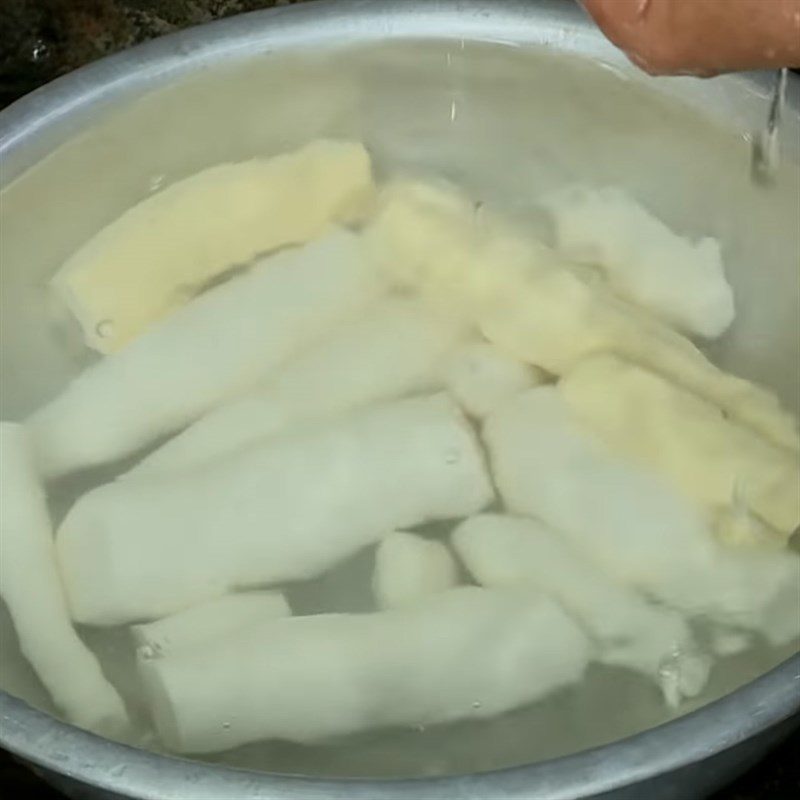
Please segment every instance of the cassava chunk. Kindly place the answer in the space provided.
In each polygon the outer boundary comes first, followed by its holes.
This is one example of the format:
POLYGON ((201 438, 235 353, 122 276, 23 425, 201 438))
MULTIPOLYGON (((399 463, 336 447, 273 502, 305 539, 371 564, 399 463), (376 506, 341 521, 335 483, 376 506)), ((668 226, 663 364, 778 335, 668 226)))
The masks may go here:
POLYGON ((635 590, 616 583, 572 547, 564 537, 541 523, 532 519, 492 514, 484 514, 466 520, 453 532, 453 546, 470 572, 481 585, 489 587, 530 586, 556 599, 566 611, 582 624, 599 647, 599 661, 636 670, 660 686, 669 705, 677 706, 683 697, 694 697, 704 688, 710 669, 710 660, 700 654, 688 625, 682 616, 674 611, 653 605, 635 590), (677 671, 678 686, 674 688, 672 678, 665 676, 664 670, 671 668, 677 671), (697 682, 694 675, 703 668, 705 678, 697 682))
POLYGON ((140 475, 157 470, 185 469, 293 427, 324 419, 379 401, 385 401, 407 394, 438 387, 442 382, 437 373, 440 362, 460 338, 462 329, 457 322, 432 313, 421 303, 411 299, 389 298, 373 306, 361 317, 345 324, 289 362, 273 380, 238 399, 216 408, 140 462, 127 476, 140 475))
POLYGON ((574 186, 560 191, 545 199, 544 204, 551 214, 555 225, 557 250, 569 260, 599 267, 612 287, 618 294, 648 310, 687 333, 712 338, 720 336, 734 320, 733 292, 725 276, 719 241, 709 237, 694 242, 678 235, 643 206, 619 189, 574 186))
POLYGON ((374 191, 369 154, 356 142, 319 140, 289 154, 211 167, 173 184, 140 202, 104 228, 70 257, 52 281, 55 288, 81 324, 88 345, 106 354, 117 350, 181 306, 202 287, 221 273, 281 247, 301 244, 322 235, 332 223, 349 223, 359 218, 371 202, 374 191))
POLYGON ((467 413, 476 418, 483 418, 507 399, 520 392, 545 382, 544 373, 507 354, 488 342, 475 341, 459 346, 445 362, 444 377, 447 389, 467 413))
POLYGON ((316 242, 269 257, 249 272, 207 292, 156 325, 123 350, 95 364, 76 378, 57 398, 32 415, 28 422, 41 472, 49 477, 119 459, 182 427, 223 402, 265 380, 269 374, 337 324, 359 311, 383 291, 374 267, 365 260, 355 235, 340 230, 316 242))
POLYGON ((279 592, 267 592, 263 591, 231 594, 193 606, 186 610, 151 623, 134 626, 131 631, 134 640, 143 655, 157 655, 183 648, 205 643, 212 646, 219 646, 220 640, 243 628, 261 623, 271 619, 290 615, 291 611, 283 595, 279 592))
POLYGON ((774 640, 792 639, 791 632, 800 626, 800 619, 791 603, 800 582, 800 557, 782 549, 734 549, 719 545, 711 534, 704 511, 657 473, 609 449, 577 420, 556 387, 540 387, 517 396, 488 417, 483 432, 497 489, 510 512, 537 518, 564 535, 574 548, 618 581, 644 591, 673 608, 735 626, 774 632, 774 640))
POLYGON ((575 417, 613 449, 658 471, 689 496, 716 513, 739 502, 788 537, 800 523, 800 458, 796 453, 776 446, 760 437, 750 429, 725 418, 718 408, 654 373, 610 355, 592 357, 577 365, 559 384, 559 390, 575 417))
POLYGON ((800 450, 796 421, 770 392, 718 369, 686 338, 639 308, 617 297, 602 281, 586 279, 542 243, 515 230, 483 208, 479 211, 460 192, 430 184, 404 181, 389 185, 384 191, 377 214, 365 234, 365 243, 372 256, 395 283, 419 289, 445 307, 479 326, 485 337, 511 355, 559 376, 568 372, 581 360, 593 354, 611 351, 648 367, 714 403, 731 416, 782 446, 800 450))
POLYGON ((196 753, 220 751, 253 741, 272 739, 308 742, 374 728, 424 726, 466 719, 483 719, 530 703, 581 679, 587 664, 589 644, 581 629, 553 601, 524 592, 459 587, 408 608, 372 614, 331 614, 275 620, 226 640, 225 647, 188 649, 141 665, 155 724, 163 743, 174 751, 196 753))
POLYGON ((270 439, 189 470, 118 481, 88 492, 70 511, 57 533, 57 549, 73 616, 84 623, 109 625, 162 617, 233 590, 314 577, 394 529, 471 514, 489 504, 494 496, 477 441, 464 416, 445 395, 400 400, 296 433, 270 439))
POLYGON ((2 422, 0 426, 0 595, 5 602, 18 636, 21 650, 58 707, 73 724, 107 736, 119 736, 127 730, 127 715, 120 696, 104 676, 97 660, 75 632, 68 613, 53 548, 51 525, 43 492, 33 466, 25 429, 14 423, 2 422))
POLYGON ((430 595, 452 588, 457 582, 457 568, 454 560, 444 543, 397 530, 384 538, 377 548, 372 583, 374 596, 378 607, 384 609, 397 608, 416 603, 430 595))

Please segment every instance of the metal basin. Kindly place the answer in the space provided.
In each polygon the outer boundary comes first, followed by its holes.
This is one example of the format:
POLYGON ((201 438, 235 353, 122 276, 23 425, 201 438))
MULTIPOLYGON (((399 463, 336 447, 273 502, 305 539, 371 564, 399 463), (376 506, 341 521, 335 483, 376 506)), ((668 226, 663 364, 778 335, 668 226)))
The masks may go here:
MULTIPOLYGON (((800 289, 798 282, 800 191, 800 92, 793 82, 783 132, 784 158, 779 181, 768 190, 750 186, 747 135, 764 121, 770 76, 732 76, 704 82, 686 78, 652 81, 634 72, 569 2, 358 2, 316 3, 249 15, 171 36, 88 67, 36 92, 0 114, 2 303, 2 416, 16 420, 52 394, 87 362, 69 330, 55 336, 44 283, 69 253, 110 220, 160 185, 221 161, 277 152, 320 135, 359 137, 369 144, 381 172, 412 171, 443 175, 464 185, 474 195, 534 224, 532 197, 575 179, 624 185, 678 229, 721 238, 740 311, 734 331, 709 352, 724 367, 769 385, 796 411, 800 394, 800 289)), ((799 707, 800 657, 764 648, 719 664, 708 692, 680 718, 668 720, 647 686, 600 671, 575 692, 491 722, 430 731, 381 733, 324 747, 266 745, 222 755, 213 763, 190 762, 100 739, 61 722, 18 652, 5 610, 0 606, 0 742, 75 797, 308 800, 318 798, 455 800, 612 798, 699 799, 744 769, 790 728, 799 707)), ((129 679, 124 635, 86 633, 122 687, 129 679)))

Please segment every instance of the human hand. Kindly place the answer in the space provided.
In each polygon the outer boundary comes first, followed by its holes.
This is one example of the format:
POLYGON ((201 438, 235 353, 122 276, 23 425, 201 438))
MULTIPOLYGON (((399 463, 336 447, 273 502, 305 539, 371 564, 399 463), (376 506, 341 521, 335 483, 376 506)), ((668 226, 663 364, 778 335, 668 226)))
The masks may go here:
POLYGON ((707 76, 729 71, 800 66, 800 0, 580 0, 607 37, 627 54, 633 63, 652 74, 689 74, 707 76))

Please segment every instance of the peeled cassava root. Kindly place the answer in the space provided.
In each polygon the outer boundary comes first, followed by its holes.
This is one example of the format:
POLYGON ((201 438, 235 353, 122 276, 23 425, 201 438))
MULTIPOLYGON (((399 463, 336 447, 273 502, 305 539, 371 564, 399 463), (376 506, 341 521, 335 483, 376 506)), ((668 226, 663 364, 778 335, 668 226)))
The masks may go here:
POLYGON ((269 374, 338 323, 361 310, 383 290, 373 265, 366 261, 355 234, 338 231, 303 247, 284 251, 261 262, 250 271, 198 297, 150 329, 122 351, 95 364, 75 379, 57 398, 32 415, 28 422, 41 472, 48 478, 119 459, 182 427, 218 405, 266 379, 269 374))
POLYGON ((113 353, 177 309, 208 282, 225 271, 281 247, 305 243, 323 234, 332 223, 346 224, 358 220, 371 203, 374 191, 369 155, 360 143, 320 140, 282 156, 214 166, 175 183, 140 202, 94 236, 71 257, 53 279, 53 285, 82 326, 87 344, 104 353, 113 353))
POLYGON ((800 560, 796 553, 783 549, 738 550, 718 544, 701 509, 657 472, 617 454, 582 426, 556 387, 541 387, 516 396, 488 418, 483 430, 496 487, 510 512, 537 518, 562 533, 569 543, 618 582, 643 590, 669 606, 722 623, 759 630, 774 641, 789 640, 800 631, 800 623, 794 603, 800 560))
POLYGON ((454 190, 430 184, 404 181, 389 185, 384 191, 378 213, 366 230, 366 244, 373 258, 398 285, 419 289, 453 313, 460 313, 477 325, 488 339, 509 354, 559 376, 569 371, 582 359, 600 352, 612 352, 652 369, 716 405, 731 416, 781 446, 799 450, 800 441, 795 420, 768 391, 716 368, 688 339, 639 308, 617 297, 603 282, 587 280, 544 244, 515 230, 483 209, 479 213, 469 199, 454 190))
POLYGON ((246 630, 215 648, 196 648, 142 663, 142 672, 155 725, 163 742, 173 751, 195 753, 220 751, 257 740, 274 739, 308 742, 372 728, 430 725, 464 719, 488 717, 527 704, 580 679, 588 662, 589 644, 581 630, 555 603, 533 593, 464 587, 436 595, 408 609, 361 615, 330 614, 279 620, 246 630))
POLYGON ((787 538, 800 523, 800 459, 795 452, 775 446, 748 428, 726 418, 715 406, 670 383, 657 374, 610 355, 601 355, 583 361, 559 383, 559 390, 576 418, 615 450, 657 470, 688 495, 709 509, 719 511, 731 505, 738 495, 744 505, 787 538))
POLYGON ((48 691, 58 709, 75 725, 109 736, 119 736, 127 730, 128 718, 121 698, 104 676, 97 660, 75 632, 67 610, 53 548, 51 525, 43 492, 34 469, 25 430, 19 425, 3 422, 0 427, 0 593, 8 609, 20 643, 21 650, 48 691))
POLYGON ((543 372, 514 358, 488 342, 482 341, 466 342, 456 348, 445 363, 443 374, 446 388, 466 412, 475 418, 482 419, 506 400, 520 392, 545 382, 543 372))
POLYGON ((457 407, 443 395, 406 400, 366 410, 300 434, 274 438, 192 470, 119 481, 92 491, 78 501, 59 528, 56 544, 73 617, 88 624, 114 624, 162 617, 232 590, 313 577, 394 529, 414 526, 428 521, 468 515, 485 507, 494 495, 474 433, 457 407))
POLYGON ((357 318, 344 324, 291 361, 263 386, 215 409, 148 456, 127 473, 128 477, 163 470, 182 469, 211 460, 248 444, 297 426, 328 418, 379 401, 386 401, 413 392, 435 388, 442 383, 437 373, 440 362, 461 337, 462 325, 433 313, 417 300, 388 297, 357 318))
POLYGON ((599 648, 597 659, 604 663, 636 670, 661 687, 668 705, 676 708, 684 697, 694 697, 705 687, 710 669, 710 660, 700 654, 687 622, 678 612, 651 604, 636 591, 613 580, 569 543, 562 535, 533 519, 491 514, 469 518, 452 533, 454 547, 470 572, 482 586, 495 587, 529 586, 553 597, 585 628, 599 648))
POLYGON ((457 566, 446 545, 439 541, 426 539, 411 533, 396 531, 385 537, 376 550, 372 586, 377 606, 382 609, 398 608, 411 605, 432 595, 451 588, 458 583, 457 566))
POLYGON ((291 611, 283 595, 279 592, 247 592, 228 595, 193 606, 184 611, 147 624, 133 626, 131 630, 132 636, 142 655, 161 654, 205 643, 209 646, 219 646, 219 640, 249 626, 259 624, 271 619, 290 615, 291 611))
POLYGON ((545 198, 544 204, 552 216, 555 226, 557 249, 568 259, 600 268, 616 292, 687 333, 713 338, 721 335, 734 320, 734 303, 732 290, 725 277, 719 241, 708 237, 694 243, 676 234, 645 208, 619 189, 573 186, 545 198))

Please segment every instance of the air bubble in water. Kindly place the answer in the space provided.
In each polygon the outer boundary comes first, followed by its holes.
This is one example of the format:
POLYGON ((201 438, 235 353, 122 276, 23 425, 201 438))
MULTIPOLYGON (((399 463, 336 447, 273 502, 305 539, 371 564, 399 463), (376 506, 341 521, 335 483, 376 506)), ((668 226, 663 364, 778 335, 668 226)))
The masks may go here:
POLYGON ((165 174, 161 174, 152 177, 149 182, 148 188, 150 192, 156 192, 162 187, 165 180, 165 174))
POLYGON ((154 648, 150 645, 146 645, 141 647, 137 650, 137 655, 141 660, 146 661, 152 660, 156 658, 157 654, 154 648))
POLYGON ((99 338, 108 338, 112 336, 114 332, 114 325, 112 321, 108 319, 106 319, 99 322, 96 327, 96 333, 99 338))

